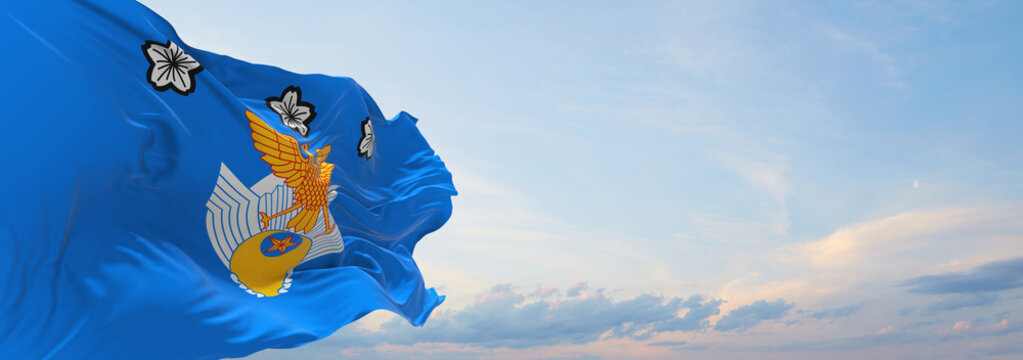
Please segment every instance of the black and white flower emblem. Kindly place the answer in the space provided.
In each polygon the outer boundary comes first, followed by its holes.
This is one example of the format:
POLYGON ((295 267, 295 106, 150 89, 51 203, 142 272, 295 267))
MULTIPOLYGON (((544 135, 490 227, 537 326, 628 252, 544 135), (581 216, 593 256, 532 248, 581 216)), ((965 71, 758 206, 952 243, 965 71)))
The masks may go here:
POLYGON ((280 97, 269 97, 265 99, 266 105, 279 115, 284 125, 288 126, 306 138, 309 131, 308 125, 316 116, 315 107, 311 104, 301 100, 301 88, 294 86, 288 86, 282 93, 280 97))
POLYGON ((375 141, 372 124, 368 115, 365 120, 361 124, 362 132, 362 136, 358 144, 358 156, 364 157, 368 160, 372 155, 375 141))
POLYGON ((142 50, 150 65, 147 71, 147 80, 156 90, 161 91, 171 89, 182 95, 187 95, 195 90, 195 75, 203 70, 202 66, 176 44, 169 40, 164 44, 153 41, 148 41, 142 46, 142 50))

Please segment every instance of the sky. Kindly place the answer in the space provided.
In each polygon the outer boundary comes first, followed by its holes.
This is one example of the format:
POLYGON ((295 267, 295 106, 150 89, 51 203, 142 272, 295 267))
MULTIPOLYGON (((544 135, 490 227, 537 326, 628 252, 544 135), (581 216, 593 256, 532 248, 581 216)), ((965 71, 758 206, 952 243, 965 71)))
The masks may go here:
POLYGON ((423 327, 415 327, 389 313, 377 311, 324 339, 298 348, 260 351, 247 359, 503 359, 702 358, 725 359, 1017 359, 1023 356, 1023 124, 1023 3, 1011 1, 749 1, 623 2, 577 1, 452 2, 248 1, 141 0, 172 23, 185 43, 195 47, 296 72, 353 77, 374 97, 387 118, 407 110, 452 173, 459 192, 449 224, 421 240, 414 255, 428 285, 447 297, 423 327))

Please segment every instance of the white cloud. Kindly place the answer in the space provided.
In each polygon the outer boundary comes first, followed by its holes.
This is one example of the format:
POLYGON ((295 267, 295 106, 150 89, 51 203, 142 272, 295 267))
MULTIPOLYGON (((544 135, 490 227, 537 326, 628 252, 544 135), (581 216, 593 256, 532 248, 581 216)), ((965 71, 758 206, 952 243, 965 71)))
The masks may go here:
MULTIPOLYGON (((1000 239, 998 235, 1023 234, 1023 212, 1018 207, 956 207, 933 210, 910 211, 877 220, 863 222, 843 227, 821 240, 798 246, 798 258, 820 269, 838 269, 862 264, 866 262, 873 263, 897 256, 918 257, 909 252, 927 247, 930 255, 939 250, 946 254, 959 248, 956 244, 967 240, 974 244, 973 249, 963 249, 970 252, 991 249, 980 245, 993 245, 1000 239)), ((1020 252, 1023 246, 1011 250, 1020 252)), ((1000 251, 1010 250, 1001 247, 1000 251)))
MULTIPOLYGON (((460 310, 438 311, 423 328, 410 327, 403 319, 397 317, 381 325, 382 333, 357 329, 333 338, 327 342, 348 347, 370 347, 383 343, 410 345, 425 343, 455 343, 491 348, 525 348, 563 344, 584 344, 606 339, 627 339, 646 340, 659 333, 700 331, 710 328, 709 317, 717 314, 721 301, 697 296, 669 298, 647 294, 620 301, 607 297, 599 290, 579 297, 544 299, 531 302, 512 285, 496 285, 488 291, 477 296, 474 303, 460 310), (677 315, 683 310, 687 310, 683 316, 677 315)), ((792 306, 780 303, 784 309, 761 309, 761 301, 739 315, 734 327, 748 328, 763 320, 776 318, 778 311, 785 311, 792 306)))
MULTIPOLYGON (((842 226, 829 235, 808 242, 778 247, 766 259, 772 259, 722 285, 714 296, 727 300, 720 310, 727 312, 737 305, 761 299, 781 297, 799 304, 802 310, 820 312, 834 307, 836 302, 871 304, 854 316, 842 320, 855 323, 845 331, 875 331, 886 326, 893 316, 910 301, 926 304, 934 303, 932 310, 953 309, 982 305, 978 300, 960 305, 952 300, 941 302, 939 298, 916 295, 897 285, 912 278, 940 273, 960 273, 982 265, 1023 255, 1023 243, 1017 241, 1023 234, 1023 207, 1016 205, 990 205, 908 211, 879 219, 842 226)), ((825 325, 809 322, 805 328, 821 331, 825 325)), ((997 307, 1001 306, 992 299, 982 303, 997 307)), ((925 316, 936 311, 917 312, 912 316, 925 316)), ((786 332, 793 335, 800 330, 789 328, 786 332)))

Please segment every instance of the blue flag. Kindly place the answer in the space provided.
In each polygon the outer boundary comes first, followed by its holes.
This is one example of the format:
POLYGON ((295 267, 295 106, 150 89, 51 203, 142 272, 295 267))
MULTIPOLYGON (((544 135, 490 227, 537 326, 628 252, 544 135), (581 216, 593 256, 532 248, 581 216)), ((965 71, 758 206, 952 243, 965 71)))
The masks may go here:
POLYGON ((384 308, 402 316, 419 326, 444 298, 426 287, 412 256, 416 242, 448 221, 455 192, 449 172, 418 131, 415 118, 403 112, 387 120, 369 95, 350 78, 294 74, 272 66, 256 65, 187 46, 166 21, 140 4, 124 1, 4 2, 0 17, 0 56, 3 135, 0 188, 0 359, 214 358, 243 356, 262 349, 295 347, 328 335, 371 311, 384 308))

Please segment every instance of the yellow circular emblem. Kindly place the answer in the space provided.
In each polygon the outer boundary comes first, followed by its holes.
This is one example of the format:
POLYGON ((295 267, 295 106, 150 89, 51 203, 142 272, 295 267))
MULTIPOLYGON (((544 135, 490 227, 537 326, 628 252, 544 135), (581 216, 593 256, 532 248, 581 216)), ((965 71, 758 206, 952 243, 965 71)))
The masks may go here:
POLYGON ((286 231, 272 230, 262 232, 251 237, 238 246, 230 259, 230 268, 239 283, 255 293, 265 296, 275 296, 287 291, 291 281, 287 278, 290 272, 295 266, 299 265, 311 247, 311 239, 302 235, 286 231))

